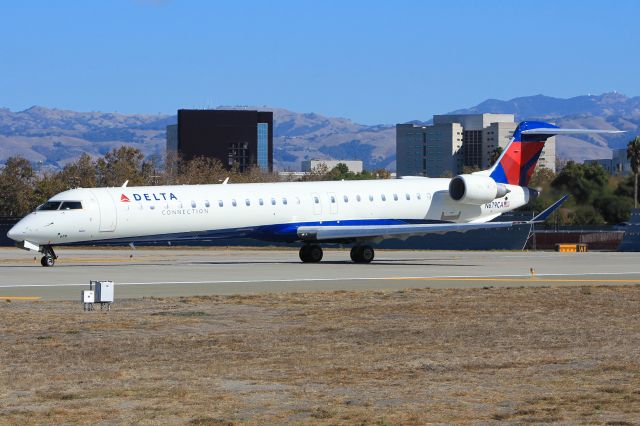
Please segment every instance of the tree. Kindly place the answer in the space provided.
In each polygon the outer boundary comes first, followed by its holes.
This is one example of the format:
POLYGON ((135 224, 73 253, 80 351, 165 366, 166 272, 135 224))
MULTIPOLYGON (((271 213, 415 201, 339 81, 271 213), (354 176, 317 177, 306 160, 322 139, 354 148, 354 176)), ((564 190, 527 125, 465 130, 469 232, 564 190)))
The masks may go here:
POLYGON ((563 192, 569 192, 576 200, 580 204, 592 204, 594 199, 598 198, 604 191, 608 183, 609 176, 606 170, 600 164, 578 164, 570 160, 552 182, 552 187, 563 192))
POLYGON ((67 164, 59 174, 57 177, 64 185, 64 190, 78 187, 83 188, 90 188, 96 186, 96 178, 97 176, 96 163, 88 154, 84 153, 74 162, 67 164))
POLYGON ((599 225, 604 223, 604 220, 600 214, 591 206, 580 206, 576 208, 573 212, 569 213, 569 220, 571 225, 599 225))
POLYGON ((633 171, 635 176, 634 193, 634 205, 636 209, 638 206, 638 175, 640 168, 640 137, 637 136, 627 144, 627 157, 630 161, 631 167, 633 171))
POLYGON ((35 196, 34 189, 36 181, 36 175, 32 165, 29 161, 22 157, 9 157, 0 173, 0 191, 3 195, 0 198, 0 215, 5 216, 23 216, 31 211, 37 204, 37 200, 35 196))
POLYGON ((97 161, 97 186, 106 187, 110 187, 121 186, 125 181, 129 181, 129 186, 144 185, 146 184, 142 171, 142 163, 144 156, 140 150, 127 146, 122 146, 109 152, 105 156, 97 161))
POLYGON ((556 176, 553 171, 547 168, 543 167, 539 167, 535 169, 535 170, 530 179, 529 186, 533 188, 543 187, 550 185, 552 181, 556 178, 556 176))
POLYGON ((180 160, 177 167, 178 171, 174 181, 175 184, 216 184, 235 173, 233 170, 231 172, 227 171, 223 164, 217 159, 202 156, 196 157, 190 160, 180 160))
POLYGON ((632 202, 628 197, 614 195, 612 194, 606 194, 595 199, 594 205, 605 221, 609 224, 614 224, 627 221, 629 218, 632 202))
POLYGON ((476 165, 472 165, 474 166, 463 166, 462 174, 471 174, 482 170, 480 166, 476 165))
POLYGON ((491 153, 491 155, 489 159, 489 164, 492 165, 496 163, 503 151, 503 148, 501 147, 496 147, 491 153))
POLYGON ((326 163, 318 163, 313 167, 309 173, 302 177, 301 181, 320 181, 325 180, 325 176, 328 174, 329 170, 326 163))
MULTIPOLYGON (((382 168, 375 170, 374 174, 377 179, 390 179, 391 177, 391 173, 389 170, 382 168)), ((364 170, 363 173, 365 172, 364 170)))

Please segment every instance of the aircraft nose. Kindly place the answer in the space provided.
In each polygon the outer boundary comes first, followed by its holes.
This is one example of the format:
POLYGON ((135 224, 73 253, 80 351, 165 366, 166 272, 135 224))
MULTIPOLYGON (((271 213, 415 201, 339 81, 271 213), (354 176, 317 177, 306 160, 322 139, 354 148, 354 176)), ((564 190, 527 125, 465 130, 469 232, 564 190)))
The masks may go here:
POLYGON ((22 227, 20 224, 15 224, 7 233, 7 237, 13 240, 18 241, 19 241, 19 235, 24 232, 20 232, 22 227))

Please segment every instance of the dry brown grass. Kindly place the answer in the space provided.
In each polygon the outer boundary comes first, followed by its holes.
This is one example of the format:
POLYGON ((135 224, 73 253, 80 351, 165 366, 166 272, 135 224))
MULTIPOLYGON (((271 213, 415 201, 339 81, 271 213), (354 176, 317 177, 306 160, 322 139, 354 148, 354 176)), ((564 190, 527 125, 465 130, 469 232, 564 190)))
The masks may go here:
POLYGON ((83 312, 77 303, 35 302, 1 302, 0 367, 0 423, 19 424, 97 423, 214 425, 282 423, 371 424, 462 423, 474 422, 635 424, 640 416, 640 287, 593 287, 588 287, 378 291, 148 299, 119 301, 110 312, 83 312))

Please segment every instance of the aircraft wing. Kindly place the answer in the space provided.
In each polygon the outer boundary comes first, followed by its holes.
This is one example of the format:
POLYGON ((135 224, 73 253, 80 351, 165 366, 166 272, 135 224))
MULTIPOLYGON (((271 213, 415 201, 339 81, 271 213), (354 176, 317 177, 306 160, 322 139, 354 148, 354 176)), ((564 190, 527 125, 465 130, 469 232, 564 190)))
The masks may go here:
POLYGON ((539 223, 545 220, 570 197, 566 195, 529 221, 517 221, 470 223, 446 223, 391 225, 374 225, 316 226, 302 226, 297 229, 298 237, 302 240, 322 241, 349 240, 360 238, 394 238, 424 235, 432 233, 441 234, 452 232, 465 232, 469 230, 503 228, 520 225, 539 223))
POLYGON ((515 224, 522 224, 528 222, 487 222, 483 223, 446 223, 424 224, 388 225, 357 225, 335 226, 303 226, 298 228, 297 233, 302 240, 312 240, 316 241, 329 240, 337 240, 363 238, 390 238, 407 236, 422 235, 433 233, 462 232, 478 229, 503 228, 512 226, 515 224))

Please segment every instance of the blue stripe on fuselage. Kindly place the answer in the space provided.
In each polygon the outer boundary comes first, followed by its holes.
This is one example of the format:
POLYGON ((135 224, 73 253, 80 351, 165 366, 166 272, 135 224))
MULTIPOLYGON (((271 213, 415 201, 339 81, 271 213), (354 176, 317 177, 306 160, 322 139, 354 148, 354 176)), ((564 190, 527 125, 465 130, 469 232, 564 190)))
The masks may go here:
POLYGON ((403 219, 360 219, 358 220, 299 222, 249 227, 202 231, 173 233, 117 238, 107 238, 82 242, 70 243, 60 245, 84 245, 88 243, 95 244, 112 244, 138 242, 174 241, 219 239, 242 238, 249 238, 272 242, 293 242, 298 241, 297 229, 302 226, 370 226, 375 225, 380 226, 389 225, 447 223, 443 221, 433 220, 403 219))

